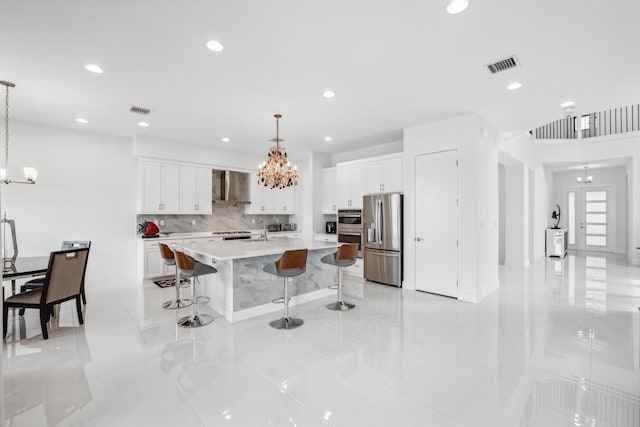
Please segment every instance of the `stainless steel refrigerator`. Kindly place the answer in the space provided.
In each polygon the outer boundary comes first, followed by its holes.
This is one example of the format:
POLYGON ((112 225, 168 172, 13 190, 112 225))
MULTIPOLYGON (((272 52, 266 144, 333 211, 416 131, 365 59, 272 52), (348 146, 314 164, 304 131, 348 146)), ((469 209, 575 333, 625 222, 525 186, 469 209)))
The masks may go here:
POLYGON ((371 281, 401 287, 403 274, 402 267, 403 230, 402 223, 403 197, 401 193, 387 193, 381 194, 364 195, 363 202, 362 218, 364 237, 363 249, 364 263, 364 278, 371 281))

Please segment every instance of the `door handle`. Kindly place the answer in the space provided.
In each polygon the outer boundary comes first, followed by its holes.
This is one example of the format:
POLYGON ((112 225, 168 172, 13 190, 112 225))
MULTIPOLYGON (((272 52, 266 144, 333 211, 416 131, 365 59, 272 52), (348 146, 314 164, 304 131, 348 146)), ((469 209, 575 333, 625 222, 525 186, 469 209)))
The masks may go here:
POLYGON ((417 237, 416 236, 415 241, 419 242, 423 240, 421 237, 417 237))

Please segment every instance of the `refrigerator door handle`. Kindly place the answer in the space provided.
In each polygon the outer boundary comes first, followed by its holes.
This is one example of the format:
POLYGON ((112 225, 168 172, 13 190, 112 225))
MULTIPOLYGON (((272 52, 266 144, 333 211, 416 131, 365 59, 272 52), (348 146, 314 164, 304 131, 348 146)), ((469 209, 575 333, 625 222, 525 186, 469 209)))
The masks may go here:
POLYGON ((377 225, 376 223, 377 235, 377 244, 379 245, 383 243, 382 237, 383 233, 382 225, 383 223, 383 204, 382 199, 378 199, 377 201, 376 199, 376 219, 377 225))

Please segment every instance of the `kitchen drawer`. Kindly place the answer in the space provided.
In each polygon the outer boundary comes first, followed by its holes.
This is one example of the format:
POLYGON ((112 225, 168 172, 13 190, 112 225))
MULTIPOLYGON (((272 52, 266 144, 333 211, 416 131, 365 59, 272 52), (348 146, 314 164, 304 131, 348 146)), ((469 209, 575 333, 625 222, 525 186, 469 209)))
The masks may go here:
POLYGON ((318 241, 330 242, 334 243, 337 242, 337 235, 335 234, 326 234, 316 233, 315 236, 315 240, 318 241))

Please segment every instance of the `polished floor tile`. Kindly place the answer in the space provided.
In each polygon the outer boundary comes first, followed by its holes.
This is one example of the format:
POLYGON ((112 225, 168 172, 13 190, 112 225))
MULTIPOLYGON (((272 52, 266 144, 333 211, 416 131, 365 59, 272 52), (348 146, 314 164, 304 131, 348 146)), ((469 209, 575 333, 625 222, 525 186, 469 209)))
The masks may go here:
POLYGON ((267 325, 278 313, 231 324, 206 306, 201 309, 215 316, 213 324, 194 330, 178 328, 175 321, 190 310, 161 310, 160 303, 173 297, 174 289, 161 289, 150 283, 89 286, 84 325, 79 326, 73 303, 65 303, 51 325, 50 340, 42 340, 36 311, 27 312, 24 318, 11 313, 3 349, 2 374, 4 426, 395 426, 540 426, 639 427, 640 417, 640 268, 627 265, 621 256, 597 254, 571 254, 563 260, 545 259, 526 268, 501 267, 501 288, 478 304, 349 279, 344 298, 357 305, 350 312, 333 312, 324 307, 333 297, 293 307, 292 314, 305 320, 303 327, 289 331, 274 330, 267 325))

